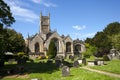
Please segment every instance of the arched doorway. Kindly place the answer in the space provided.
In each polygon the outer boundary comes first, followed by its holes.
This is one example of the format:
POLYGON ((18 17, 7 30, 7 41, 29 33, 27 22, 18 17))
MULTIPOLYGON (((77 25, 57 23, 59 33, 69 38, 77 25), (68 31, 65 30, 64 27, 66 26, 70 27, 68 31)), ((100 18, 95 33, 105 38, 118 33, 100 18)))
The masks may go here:
POLYGON ((36 43, 35 44, 35 53, 41 52, 40 51, 40 47, 38 42, 36 43))
POLYGON ((71 42, 67 42, 66 45, 66 50, 67 54, 69 52, 71 52, 71 42))

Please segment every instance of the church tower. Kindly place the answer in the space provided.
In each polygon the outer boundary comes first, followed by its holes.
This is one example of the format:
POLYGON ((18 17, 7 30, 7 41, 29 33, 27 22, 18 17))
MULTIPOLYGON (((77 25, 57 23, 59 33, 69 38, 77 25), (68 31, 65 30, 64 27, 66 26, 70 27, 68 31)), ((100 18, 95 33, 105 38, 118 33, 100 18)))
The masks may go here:
POLYGON ((40 33, 42 34, 46 34, 50 32, 50 12, 48 16, 43 16, 41 11, 40 18, 40 33))

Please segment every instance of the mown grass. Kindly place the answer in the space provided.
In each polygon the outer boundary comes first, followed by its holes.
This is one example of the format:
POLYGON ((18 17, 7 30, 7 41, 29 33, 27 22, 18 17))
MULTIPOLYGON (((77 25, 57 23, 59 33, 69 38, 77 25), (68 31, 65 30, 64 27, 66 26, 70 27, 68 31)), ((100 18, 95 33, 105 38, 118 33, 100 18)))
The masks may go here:
MULTIPOLYGON (((57 68, 56 68, 54 63, 38 62, 34 62, 36 63, 28 63, 24 64, 25 68, 25 74, 28 74, 29 77, 27 78, 28 77, 22 78, 16 78, 18 77, 14 78, 9 78, 5 77, 8 75, 4 75, 2 79, 3 80, 30 80, 34 78, 37 78, 41 80, 120 80, 120 78, 116 78, 114 77, 108 76, 94 72, 90 72, 90 71, 79 68, 70 68, 70 76, 66 77, 62 77, 62 74, 61 69, 57 68)), ((12 65, 10 65, 8 64, 2 69, 7 69, 17 67, 15 66, 19 66, 14 64, 12 65)))
POLYGON ((35 78, 37 78, 41 80, 120 80, 119 78, 116 78, 104 75, 93 72, 88 71, 83 69, 77 68, 71 68, 71 75, 67 77, 62 77, 61 72, 61 70, 56 71, 52 73, 31 73, 29 74, 29 78, 24 79, 26 78, 3 78, 3 80, 29 80, 35 78))
POLYGON ((95 66, 91 67, 91 68, 100 70, 109 72, 114 73, 120 74, 120 60, 114 60, 107 62, 107 64, 102 66, 95 66))

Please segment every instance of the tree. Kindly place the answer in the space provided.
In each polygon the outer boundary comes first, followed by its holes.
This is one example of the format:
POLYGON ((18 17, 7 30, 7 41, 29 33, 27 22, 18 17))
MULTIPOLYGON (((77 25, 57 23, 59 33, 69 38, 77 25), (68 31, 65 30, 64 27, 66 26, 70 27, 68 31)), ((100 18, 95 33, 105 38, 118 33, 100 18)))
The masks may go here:
POLYGON ((118 22, 115 22, 108 24, 106 28, 102 31, 101 32, 97 32, 95 36, 92 38, 88 38, 84 41, 92 45, 97 47, 98 49, 98 54, 96 54, 101 56, 105 54, 109 53, 109 51, 113 46, 118 49, 119 49, 119 44, 118 46, 119 41, 119 37, 118 34, 120 34, 120 23, 118 22))
POLYGON ((57 53, 57 49, 53 40, 51 40, 49 46, 47 54, 50 59, 55 57, 57 53))
POLYGON ((120 34, 115 35, 111 36, 112 43, 113 47, 119 50, 120 50, 120 34))
POLYGON ((105 34, 110 36, 120 33, 120 23, 118 22, 114 22, 107 25, 107 26, 103 31, 105 34))
POLYGON ((6 36, 7 32, 6 29, 2 28, 6 26, 11 26, 11 23, 12 25, 15 21, 14 17, 13 17, 9 6, 2 0, 0 0, 0 66, 3 66, 4 64, 4 56, 3 56, 6 49, 6 45, 4 45, 8 42, 6 42, 7 34, 6 36))
POLYGON ((91 57, 89 56, 93 56, 97 51, 97 47, 93 46, 88 43, 85 43, 86 51, 82 53, 84 57, 89 58, 91 57))
POLYGON ((94 36, 93 40, 93 44, 97 47, 98 47, 99 52, 100 51, 104 50, 108 50, 111 49, 112 45, 111 46, 111 42, 107 35, 103 32, 96 32, 98 33, 94 36))
POLYGON ((14 17, 13 17, 9 6, 2 0, 0 0, 0 25, 7 26, 9 26, 15 22, 15 21, 14 17))
POLYGON ((92 38, 86 38, 85 43, 89 43, 91 46, 93 43, 93 42, 92 38))
POLYGON ((18 34, 15 30, 11 29, 7 29, 7 32, 6 37, 7 35, 6 44, 6 51, 12 52, 15 53, 23 51, 21 52, 23 52, 25 48, 25 42, 23 37, 19 32, 18 34))

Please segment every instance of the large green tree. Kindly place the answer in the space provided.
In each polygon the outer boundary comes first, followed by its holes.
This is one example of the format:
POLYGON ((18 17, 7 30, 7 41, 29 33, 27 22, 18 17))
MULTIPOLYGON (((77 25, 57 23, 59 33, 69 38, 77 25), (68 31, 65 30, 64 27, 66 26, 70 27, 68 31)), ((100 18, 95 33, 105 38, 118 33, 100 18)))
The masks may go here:
POLYGON ((11 23, 12 25, 15 21, 14 17, 13 17, 9 6, 2 0, 0 0, 0 66, 3 65, 3 56, 6 49, 7 44, 6 46, 7 41, 6 43, 7 38, 7 34, 6 36, 7 33, 7 30, 3 28, 6 27, 11 26, 11 23))
POLYGON ((19 32, 18 34, 15 30, 11 29, 7 29, 7 34, 6 35, 7 37, 6 42, 7 40, 6 47, 6 51, 9 51, 15 53, 19 52, 24 51, 25 46, 25 42, 23 37, 19 32))
POLYGON ((87 38, 85 42, 86 42, 97 47, 100 54, 104 55, 104 53, 107 54, 105 53, 109 53, 109 51, 113 46, 118 49, 119 49, 120 45, 117 44, 119 44, 119 40, 120 28, 120 23, 118 22, 115 22, 108 24, 103 31, 99 32, 97 32, 95 36, 92 38, 87 38))
POLYGON ((119 33, 120 33, 120 23, 118 22, 114 22, 107 25, 107 26, 103 31, 105 34, 110 36, 115 35, 119 33))
POLYGON ((120 50, 120 32, 119 34, 113 35, 111 37, 113 47, 117 49, 118 50, 120 50))
POLYGON ((51 42, 50 42, 47 54, 50 59, 55 57, 57 53, 57 49, 55 45, 55 43, 52 39, 51 42))
POLYGON ((13 17, 9 6, 2 0, 0 0, 0 25, 7 26, 9 26, 15 22, 15 21, 14 17, 13 17))
POLYGON ((11 23, 12 25, 15 21, 14 17, 13 17, 9 6, 2 0, 0 0, 0 48, 1 46, 0 51, 1 56, 4 52, 6 48, 6 45, 4 45, 8 42, 6 42, 7 38, 7 34, 6 36, 7 33, 7 30, 3 28, 6 27, 11 26, 11 23))

